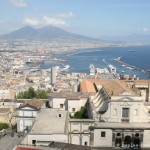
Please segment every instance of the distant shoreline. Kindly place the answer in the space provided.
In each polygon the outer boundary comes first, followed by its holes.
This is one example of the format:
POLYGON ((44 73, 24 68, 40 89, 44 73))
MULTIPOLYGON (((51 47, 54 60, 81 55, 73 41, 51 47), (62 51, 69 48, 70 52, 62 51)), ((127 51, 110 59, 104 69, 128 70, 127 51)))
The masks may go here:
POLYGON ((119 58, 114 58, 113 60, 119 63, 131 68, 131 69, 135 69, 140 71, 144 73, 150 74, 150 70, 145 69, 132 65, 129 64, 125 62, 121 61, 121 57, 117 57, 119 58))

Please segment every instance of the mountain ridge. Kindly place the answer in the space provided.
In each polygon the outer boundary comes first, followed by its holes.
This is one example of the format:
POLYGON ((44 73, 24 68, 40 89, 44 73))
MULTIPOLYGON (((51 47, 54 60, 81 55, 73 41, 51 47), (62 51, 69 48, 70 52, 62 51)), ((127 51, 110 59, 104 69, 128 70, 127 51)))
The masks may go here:
POLYGON ((62 29, 61 28, 49 25, 50 26, 47 26, 40 28, 37 29, 30 26, 25 26, 17 30, 4 35, 0 36, 0 39, 13 40, 19 39, 30 40, 44 40, 61 39, 59 38, 68 39, 66 38, 70 39, 75 40, 73 39, 88 40, 95 40, 93 39, 92 38, 77 34, 71 33, 62 29))

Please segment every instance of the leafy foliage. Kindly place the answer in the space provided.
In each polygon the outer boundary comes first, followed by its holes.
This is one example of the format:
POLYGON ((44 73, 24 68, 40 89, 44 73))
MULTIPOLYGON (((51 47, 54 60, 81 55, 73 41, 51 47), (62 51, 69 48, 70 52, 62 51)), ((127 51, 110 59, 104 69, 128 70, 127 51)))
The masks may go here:
POLYGON ((81 108, 79 112, 78 110, 74 115, 74 118, 79 119, 84 119, 88 118, 87 113, 87 109, 85 108, 81 108))
POLYGON ((30 87, 27 91, 21 92, 18 94, 17 98, 22 99, 30 99, 34 98, 41 99, 39 98, 43 99, 47 99, 48 97, 48 95, 47 95, 49 91, 41 90, 42 89, 34 90, 34 88, 30 87))
POLYGON ((9 125, 6 123, 0 123, 0 132, 2 129, 6 129, 9 128, 9 125))

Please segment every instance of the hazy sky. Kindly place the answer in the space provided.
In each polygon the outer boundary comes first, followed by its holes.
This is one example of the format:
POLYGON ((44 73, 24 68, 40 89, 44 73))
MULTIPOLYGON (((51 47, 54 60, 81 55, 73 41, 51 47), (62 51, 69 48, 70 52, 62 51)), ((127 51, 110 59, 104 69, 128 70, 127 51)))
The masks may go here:
POLYGON ((146 34, 150 33, 150 0, 0 0, 0 34, 8 33, 26 25, 29 25, 35 27, 41 27, 47 25, 52 25, 61 27, 71 32, 89 36, 94 37, 100 37, 104 35, 114 36, 119 35, 137 34, 142 33, 146 34))

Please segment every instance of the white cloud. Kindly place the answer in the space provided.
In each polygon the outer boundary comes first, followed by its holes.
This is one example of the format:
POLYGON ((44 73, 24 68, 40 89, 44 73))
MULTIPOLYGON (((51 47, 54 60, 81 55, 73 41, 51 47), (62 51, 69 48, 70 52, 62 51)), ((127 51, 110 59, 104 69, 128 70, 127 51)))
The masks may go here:
POLYGON ((57 18, 55 18, 44 16, 42 19, 44 24, 58 26, 67 26, 66 22, 65 21, 65 20, 57 18))
POLYGON ((58 15, 58 17, 65 18, 72 18, 77 17, 71 12, 67 12, 69 13, 62 13, 58 15))
POLYGON ((10 0, 11 3, 15 6, 19 8, 26 7, 27 7, 27 5, 26 0, 10 0))
MULTIPOLYGON (((23 21, 22 23, 25 24, 33 26, 37 26, 40 27, 38 26, 51 25, 61 27, 66 27, 68 28, 69 26, 66 21, 68 19, 75 18, 76 16, 70 11, 71 12, 63 13, 51 13, 48 17, 47 15, 43 16, 39 16, 38 18, 36 17, 37 18, 33 17, 35 18, 26 17, 23 21)), ((39 11, 39 9, 37 8, 33 11, 39 11)))
POLYGON ((147 28, 143 28, 142 31, 145 32, 149 32, 149 29, 147 28))
POLYGON ((40 23, 37 19, 25 18, 23 22, 25 24, 29 25, 33 25, 34 26, 39 24, 40 23))
POLYGON ((67 27, 68 26, 66 22, 65 21, 65 20, 58 18, 51 17, 45 16, 42 17, 38 19, 34 18, 26 18, 23 20, 23 24, 34 26, 51 25, 61 27, 67 27))

